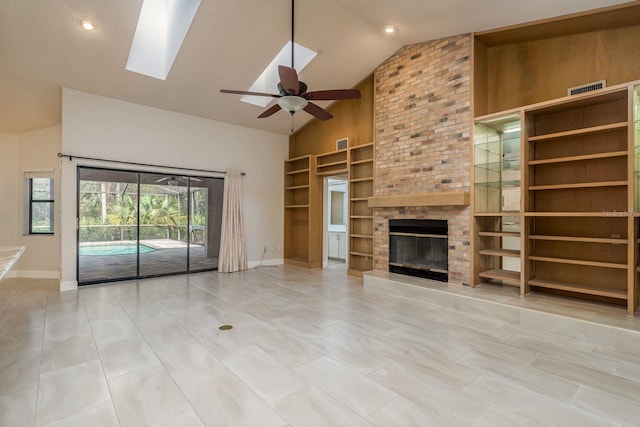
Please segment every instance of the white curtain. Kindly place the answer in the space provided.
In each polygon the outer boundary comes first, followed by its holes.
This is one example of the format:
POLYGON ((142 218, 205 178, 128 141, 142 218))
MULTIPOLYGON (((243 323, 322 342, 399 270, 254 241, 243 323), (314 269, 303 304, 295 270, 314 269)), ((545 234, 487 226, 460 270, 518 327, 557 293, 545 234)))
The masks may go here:
POLYGON ((242 199, 242 178, 240 172, 235 171, 231 171, 226 174, 221 233, 221 242, 218 267, 218 272, 235 272, 247 269, 246 241, 245 237, 244 218, 242 199))

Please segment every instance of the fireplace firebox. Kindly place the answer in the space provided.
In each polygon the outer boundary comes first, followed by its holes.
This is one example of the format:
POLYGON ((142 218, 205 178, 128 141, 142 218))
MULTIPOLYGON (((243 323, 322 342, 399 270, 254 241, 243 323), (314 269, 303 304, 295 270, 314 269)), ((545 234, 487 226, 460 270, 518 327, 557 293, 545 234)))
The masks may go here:
POLYGON ((448 226, 446 220, 418 219, 409 220, 405 219, 391 220, 389 222, 389 271, 391 272, 448 282, 448 226))

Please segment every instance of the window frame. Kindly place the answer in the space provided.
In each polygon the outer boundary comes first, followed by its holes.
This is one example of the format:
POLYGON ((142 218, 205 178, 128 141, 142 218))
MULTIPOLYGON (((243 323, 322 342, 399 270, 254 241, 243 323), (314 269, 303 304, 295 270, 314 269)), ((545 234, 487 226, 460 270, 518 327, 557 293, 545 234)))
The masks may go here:
POLYGON ((55 181, 55 177, 27 177, 28 183, 28 235, 54 235, 55 231, 55 195, 54 191, 55 181), (33 212, 34 204, 48 204, 50 212, 50 231, 43 232, 33 230, 33 212), (48 179, 50 182, 50 199, 33 199, 33 180, 36 179, 48 179))

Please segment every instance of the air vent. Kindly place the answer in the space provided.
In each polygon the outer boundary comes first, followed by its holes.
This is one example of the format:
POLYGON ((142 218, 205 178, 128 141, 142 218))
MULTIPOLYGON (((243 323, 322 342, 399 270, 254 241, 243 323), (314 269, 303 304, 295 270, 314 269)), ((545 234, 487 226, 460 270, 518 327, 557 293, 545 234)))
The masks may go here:
POLYGON ((568 89, 568 96, 576 95, 597 90, 601 89, 606 87, 606 80, 602 80, 600 81, 594 82, 575 87, 568 89))
POLYGON ((336 149, 339 150, 343 150, 347 148, 348 147, 348 143, 349 139, 347 136, 347 138, 343 138, 336 141, 336 149))

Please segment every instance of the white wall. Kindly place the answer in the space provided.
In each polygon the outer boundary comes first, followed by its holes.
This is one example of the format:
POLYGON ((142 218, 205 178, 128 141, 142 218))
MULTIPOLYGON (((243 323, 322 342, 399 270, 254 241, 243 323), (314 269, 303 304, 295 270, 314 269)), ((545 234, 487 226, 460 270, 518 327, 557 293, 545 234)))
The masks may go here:
POLYGON ((61 125, 26 133, 20 135, 19 152, 19 161, 20 169, 17 211, 18 223, 16 229, 18 237, 17 242, 19 246, 25 246, 26 250, 16 265, 19 276, 28 277, 59 278, 60 264, 60 239, 61 235, 60 220, 60 160, 57 156, 61 145, 61 125), (54 223, 54 235, 23 235, 23 217, 23 175, 25 171, 37 171, 39 170, 54 170, 54 198, 55 202, 54 223))
POLYGON ((18 184, 19 169, 18 164, 18 155, 19 137, 16 135, 0 133, 0 237, 0 246, 17 246, 17 236, 16 229, 18 221, 17 214, 18 195, 21 194, 18 184))
MULTIPOLYGON (((264 245, 270 249, 264 259, 278 260, 282 259, 283 221, 283 162, 288 156, 288 136, 276 134, 153 108, 64 88, 62 111, 62 152, 72 155, 187 168, 224 171, 234 169, 246 172, 243 181, 248 260, 253 263, 261 258, 264 245)), ((75 231, 76 211, 76 165, 95 164, 91 162, 74 159, 73 163, 65 160, 62 167, 62 268, 61 289, 70 289, 76 287, 75 264, 76 235, 75 231)), ((118 167, 104 163, 104 167, 118 167)))
POLYGON ((57 156, 61 145, 61 127, 59 125, 18 135, 0 134, 0 195, 0 246, 25 246, 25 252, 9 274, 10 277, 59 278, 60 264, 60 217, 59 213, 60 177, 59 160, 57 156), (24 171, 53 170, 55 179, 54 195, 56 208, 54 216, 54 235, 24 235, 24 171))

